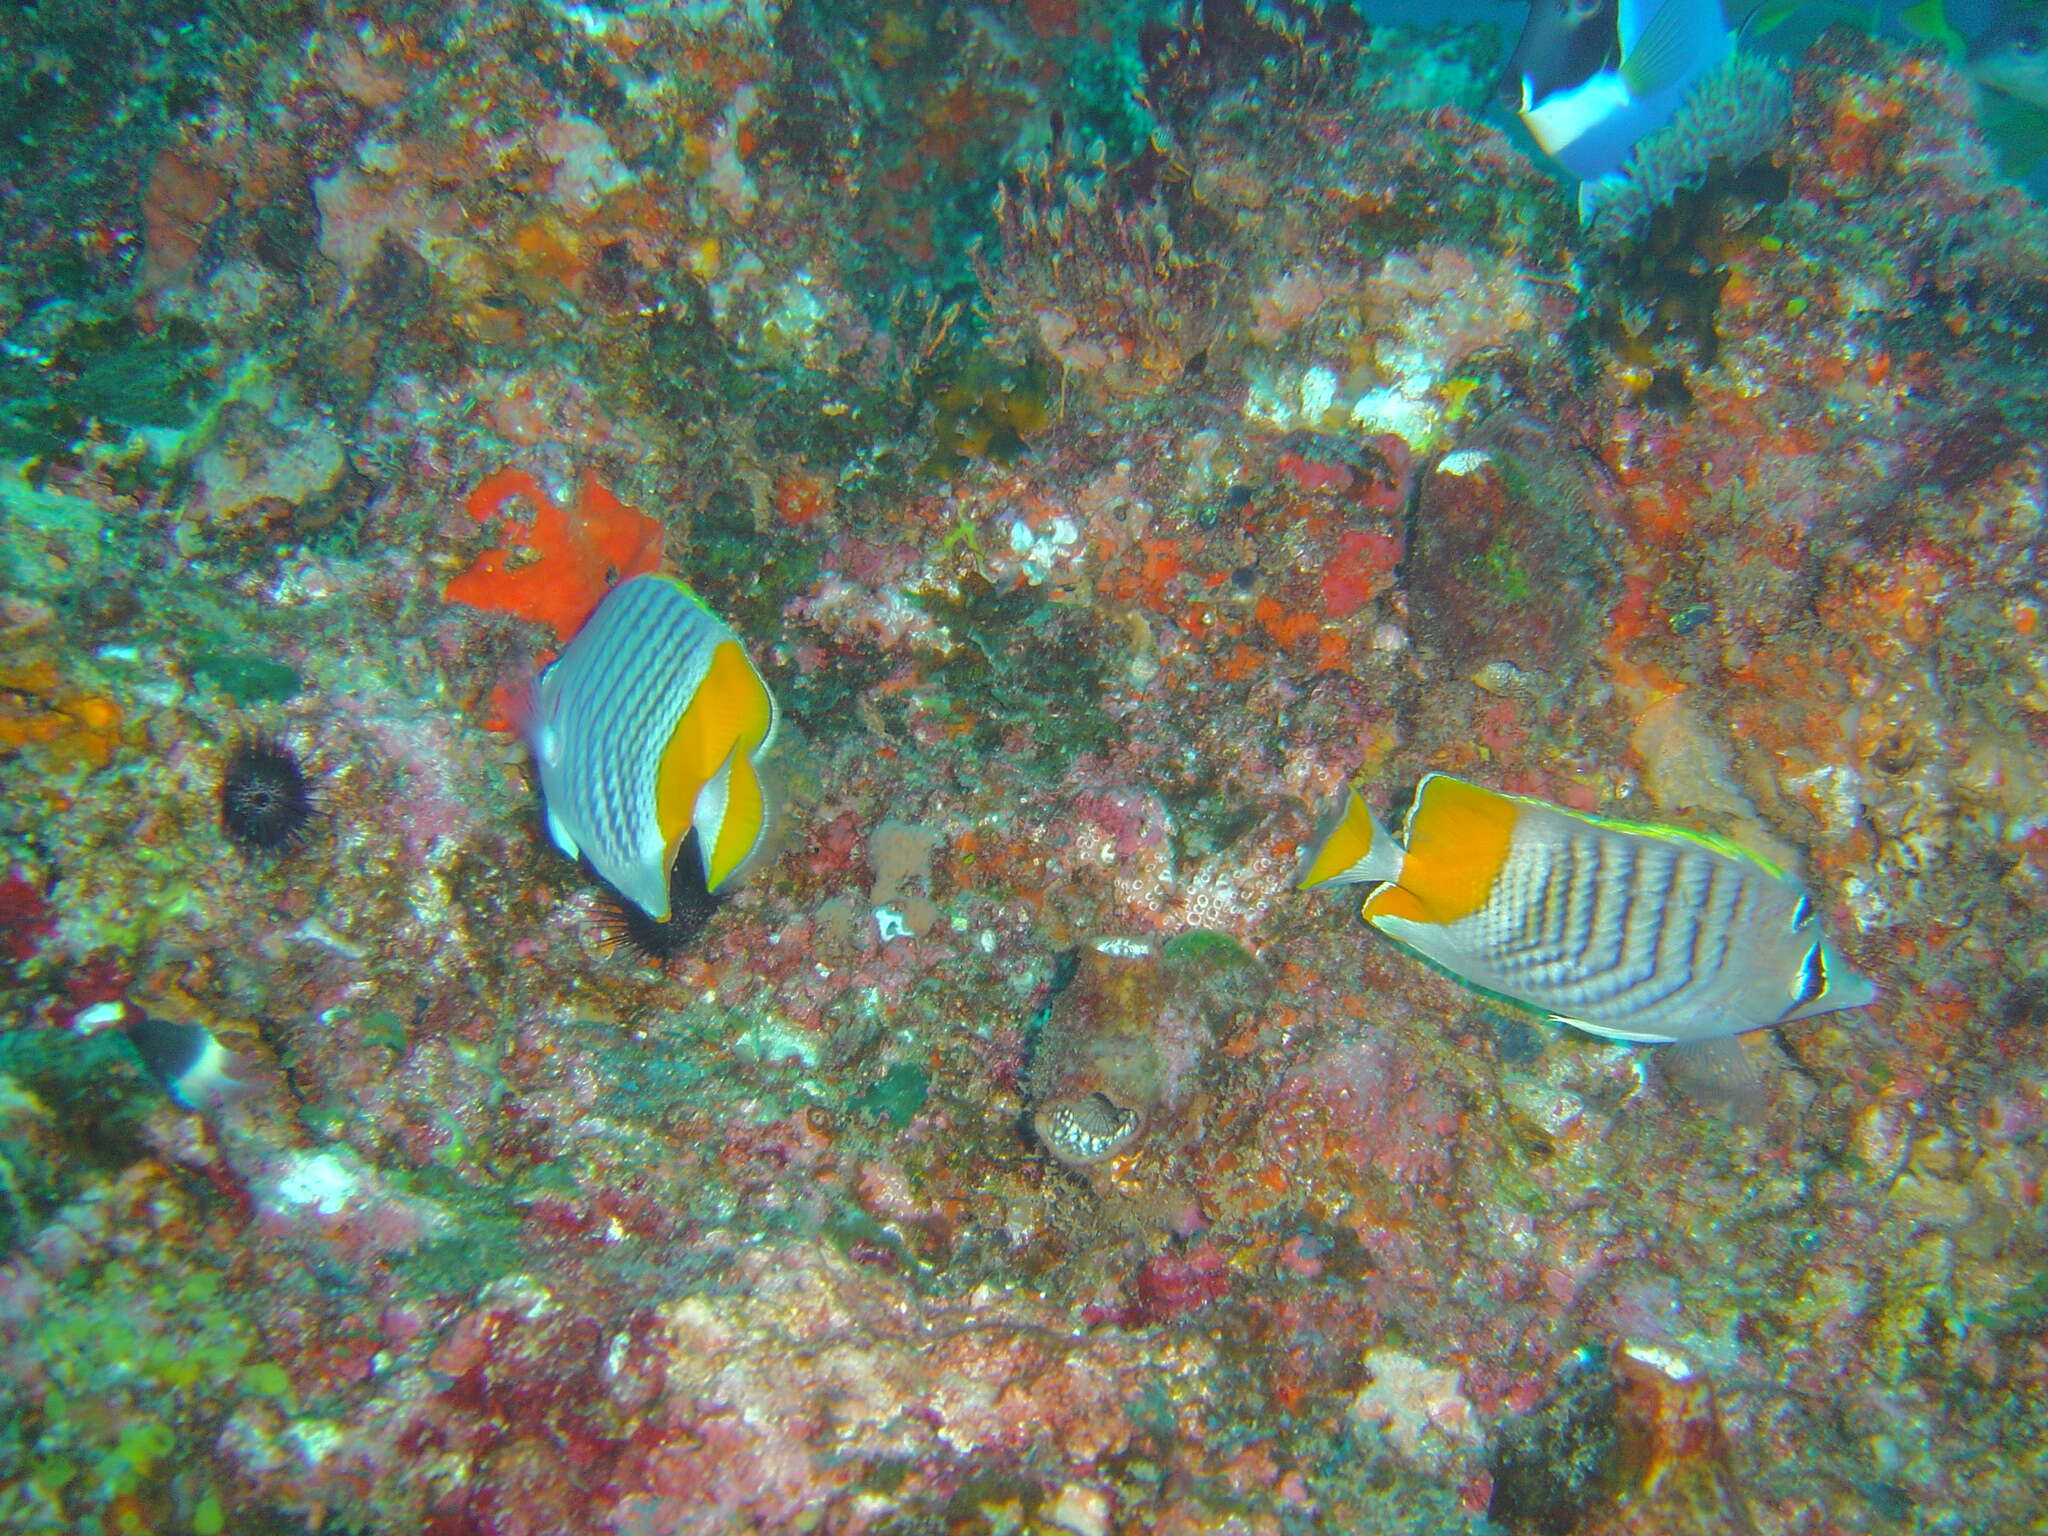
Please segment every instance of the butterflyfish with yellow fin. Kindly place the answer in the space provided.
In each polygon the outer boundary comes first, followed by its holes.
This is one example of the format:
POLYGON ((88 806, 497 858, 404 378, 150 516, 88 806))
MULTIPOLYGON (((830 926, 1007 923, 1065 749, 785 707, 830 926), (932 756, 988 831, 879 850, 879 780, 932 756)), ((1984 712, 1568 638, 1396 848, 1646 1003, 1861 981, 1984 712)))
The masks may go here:
POLYGON ((1821 932, 1815 905, 1794 879, 1729 842, 1692 831, 1601 818, 1432 773, 1421 781, 1399 842, 1373 817, 1355 788, 1303 869, 1299 889, 1371 883, 1360 914, 1382 933, 1472 987, 1546 1013, 1555 1021, 1609 1039, 1651 1044, 1713 1040, 1875 1000, 1875 986, 1849 969, 1821 932))
POLYGON ((670 917, 672 871, 691 833, 705 891, 715 897, 762 842, 769 814, 757 763, 776 729, 774 699, 734 632, 682 581, 665 573, 635 576, 612 589, 538 683, 527 733, 537 762, 549 832, 569 857, 585 856, 601 878, 656 923, 670 917))

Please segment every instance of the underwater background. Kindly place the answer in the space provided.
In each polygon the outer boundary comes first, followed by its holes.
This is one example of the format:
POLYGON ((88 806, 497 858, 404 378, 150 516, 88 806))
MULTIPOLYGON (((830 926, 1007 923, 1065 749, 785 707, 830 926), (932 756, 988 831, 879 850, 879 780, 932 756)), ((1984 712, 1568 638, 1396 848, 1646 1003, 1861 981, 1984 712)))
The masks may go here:
POLYGON ((2041 446, 2048 396, 2048 219, 2023 183, 2048 139, 1983 64, 1999 13, 1782 4, 1756 22, 1741 75, 1588 208, 1494 93, 1524 6, 1321 6, 1289 0, 420 0, 44 0, 0 21, 0 1531, 475 1536, 722 1532, 1997 1535, 2048 1530, 2048 609, 2041 446), (1738 1037, 1752 1083, 1731 1098, 1655 1048, 1594 1039, 1459 984, 1294 882, 1325 810, 1351 782, 1384 818, 1433 770, 1586 812, 1712 833, 1793 873, 1877 1002, 1738 1037), (655 922, 562 852, 539 797, 532 682, 618 580, 658 569, 684 578, 773 693, 765 837, 738 879, 655 922))

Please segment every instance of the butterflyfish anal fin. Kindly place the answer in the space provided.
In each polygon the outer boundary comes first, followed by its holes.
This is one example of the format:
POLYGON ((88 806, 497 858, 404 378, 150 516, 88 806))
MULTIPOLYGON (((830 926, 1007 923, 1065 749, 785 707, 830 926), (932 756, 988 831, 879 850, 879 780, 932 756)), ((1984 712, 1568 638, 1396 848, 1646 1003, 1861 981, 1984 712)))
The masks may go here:
POLYGON ((706 788, 707 798, 715 789, 719 800, 716 826, 704 829, 707 889, 715 893, 743 865, 760 841, 766 824, 766 797, 752 759, 737 749, 706 788))
POLYGON ((1623 1043, 1668 1045, 1676 1043, 1679 1037, 1670 1034, 1646 1032, 1632 1032, 1559 1014, 1552 1014, 1552 1022, 1572 1028, 1599 1038, 1623 1043))
POLYGON ((1421 782, 1406 828, 1407 853, 1399 872, 1399 883, 1374 893, 1362 910, 1366 918, 1394 917, 1422 923, 1449 924, 1484 908, 1510 852, 1520 812, 1516 800, 1445 775, 1430 775, 1421 782))
POLYGON ((1400 847, 1371 814, 1356 787, 1348 789, 1339 813, 1311 855, 1297 882, 1297 890, 1387 881, 1398 877, 1403 856, 1400 847))

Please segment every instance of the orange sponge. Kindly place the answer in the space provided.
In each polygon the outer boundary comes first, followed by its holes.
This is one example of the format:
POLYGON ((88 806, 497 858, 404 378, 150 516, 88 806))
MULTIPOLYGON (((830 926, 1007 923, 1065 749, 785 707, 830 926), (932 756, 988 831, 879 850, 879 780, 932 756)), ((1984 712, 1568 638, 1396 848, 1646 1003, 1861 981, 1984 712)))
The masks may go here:
POLYGON ((617 499, 586 471, 573 509, 558 508, 530 474, 507 468, 484 478, 468 496, 467 510, 480 521, 506 513, 505 540, 445 584, 443 600, 505 612, 551 627, 558 642, 567 642, 615 583, 661 566, 663 525, 617 499), (531 510, 530 526, 516 521, 507 504, 523 501, 531 510))

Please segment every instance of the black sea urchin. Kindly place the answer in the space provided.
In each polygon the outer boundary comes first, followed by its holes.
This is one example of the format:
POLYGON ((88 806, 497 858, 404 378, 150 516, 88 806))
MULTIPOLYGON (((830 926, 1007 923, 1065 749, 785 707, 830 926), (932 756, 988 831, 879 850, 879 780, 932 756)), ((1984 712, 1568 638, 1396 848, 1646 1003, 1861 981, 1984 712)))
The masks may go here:
POLYGON ((269 736, 243 735, 230 754, 219 787, 220 822, 225 835, 249 856, 286 852, 305 838, 317 809, 299 759, 283 742, 269 736))
POLYGON ((607 885, 603 887, 605 903, 600 920, 606 940, 613 945, 625 945, 644 956, 665 964, 682 953, 696 940, 724 899, 707 888, 697 833, 693 828, 686 836, 671 867, 669 883, 669 916, 659 921, 607 885))

